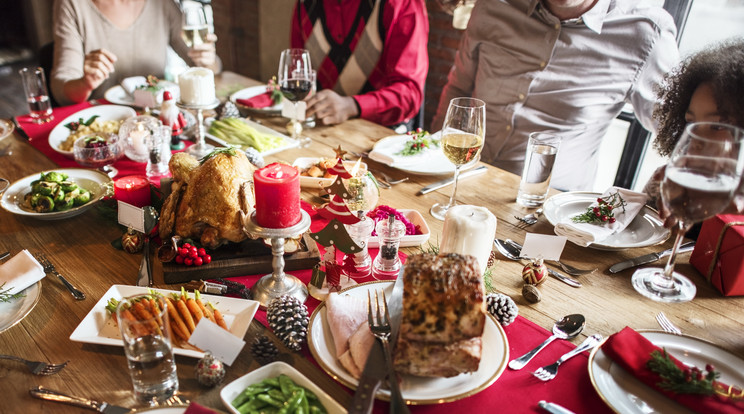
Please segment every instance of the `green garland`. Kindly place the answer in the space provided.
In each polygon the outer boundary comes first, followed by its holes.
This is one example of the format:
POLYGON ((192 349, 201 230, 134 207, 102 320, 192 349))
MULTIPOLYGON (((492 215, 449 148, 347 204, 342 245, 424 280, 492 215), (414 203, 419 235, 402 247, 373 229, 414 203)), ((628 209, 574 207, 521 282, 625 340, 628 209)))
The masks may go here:
POLYGON ((614 223, 616 220, 614 213, 616 209, 621 208, 624 214, 627 202, 623 199, 618 191, 610 194, 605 197, 600 197, 596 199, 597 205, 595 206, 590 205, 585 213, 572 217, 571 220, 576 223, 597 223, 601 225, 608 223, 614 223))

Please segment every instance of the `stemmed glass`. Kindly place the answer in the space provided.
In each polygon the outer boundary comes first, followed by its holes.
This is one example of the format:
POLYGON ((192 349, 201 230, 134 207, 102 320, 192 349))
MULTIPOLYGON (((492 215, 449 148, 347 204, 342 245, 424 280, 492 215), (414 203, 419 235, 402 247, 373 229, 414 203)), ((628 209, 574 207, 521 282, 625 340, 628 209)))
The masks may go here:
POLYGON ((85 167, 96 168, 113 179, 118 173, 118 169, 111 165, 122 157, 124 153, 123 143, 117 134, 100 132, 88 135, 77 139, 73 146, 73 153, 76 162, 85 167))
POLYGON ((734 192, 738 187, 744 163, 744 153, 741 149, 744 138, 744 131, 733 126, 719 123, 702 122, 687 125, 674 150, 666 166, 665 175, 661 183, 661 197, 663 206, 677 222, 676 227, 677 233, 672 252, 665 267, 659 268, 654 267, 637 270, 632 277, 632 284, 639 293, 654 300, 664 302, 685 302, 693 299, 696 293, 696 286, 689 279, 674 271, 675 259, 684 234, 696 223, 711 217, 722 211, 730 204, 734 192))
MULTIPOLYGON (((278 73, 278 83, 283 96, 287 99, 293 102, 294 108, 292 118, 288 126, 292 139, 297 139, 302 127, 298 120, 297 114, 298 102, 302 101, 312 90, 312 68, 309 51, 295 48, 296 49, 286 49, 281 54, 278 73)), ((300 141, 300 146, 305 147, 309 145, 311 141, 309 137, 303 137, 300 141)))
POLYGON ((189 48, 200 45, 206 42, 206 39, 209 32, 209 26, 203 6, 200 4, 194 4, 184 8, 182 15, 182 36, 184 41, 189 48))
POLYGON ((453 192, 447 204, 438 203, 433 205, 430 211, 431 215, 437 219, 444 220, 447 210, 456 204, 457 181, 460 169, 463 165, 476 162, 484 143, 485 131, 485 101, 473 98, 454 98, 450 102, 442 129, 440 144, 444 154, 455 166, 453 192))

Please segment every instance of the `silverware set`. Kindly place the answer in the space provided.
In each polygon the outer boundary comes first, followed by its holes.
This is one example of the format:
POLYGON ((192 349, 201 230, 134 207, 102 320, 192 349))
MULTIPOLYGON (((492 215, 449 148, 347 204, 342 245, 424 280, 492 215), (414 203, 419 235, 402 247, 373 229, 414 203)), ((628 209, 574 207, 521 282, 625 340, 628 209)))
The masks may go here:
POLYGON ((16 361, 24 363, 28 368, 32 374, 39 375, 52 375, 57 373, 65 367, 69 361, 59 364, 55 364, 38 361, 32 361, 22 358, 11 355, 0 354, 0 359, 7 359, 16 361))
POLYGON ((76 300, 82 300, 86 298, 85 294, 72 285, 64 276, 58 273, 54 265, 48 260, 44 254, 39 253, 35 255, 35 257, 43 267, 45 273, 49 273, 53 274, 59 278, 68 290, 76 300))
POLYGON ((557 361, 552 364, 539 368, 534 372, 532 374, 539 379, 543 381, 548 381, 556 377, 559 367, 562 363, 576 355, 593 348, 601 342, 603 338, 601 334, 594 334, 585 339, 578 347, 560 357, 557 361))

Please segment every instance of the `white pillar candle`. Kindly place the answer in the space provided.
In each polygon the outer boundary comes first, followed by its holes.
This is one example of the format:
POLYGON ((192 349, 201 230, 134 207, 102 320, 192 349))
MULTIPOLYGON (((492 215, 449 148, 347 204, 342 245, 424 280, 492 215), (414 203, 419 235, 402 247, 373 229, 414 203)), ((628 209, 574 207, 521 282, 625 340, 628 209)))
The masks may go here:
POLYGON ((456 253, 473 256, 477 259, 482 275, 485 271, 492 247, 497 225, 497 219, 489 210, 483 207, 468 205, 457 205, 448 209, 445 217, 440 245, 440 253, 456 253))
POLYGON ((208 105, 213 103, 216 99, 215 91, 214 74, 210 69, 197 67, 188 69, 179 75, 178 79, 181 101, 188 105, 208 105))

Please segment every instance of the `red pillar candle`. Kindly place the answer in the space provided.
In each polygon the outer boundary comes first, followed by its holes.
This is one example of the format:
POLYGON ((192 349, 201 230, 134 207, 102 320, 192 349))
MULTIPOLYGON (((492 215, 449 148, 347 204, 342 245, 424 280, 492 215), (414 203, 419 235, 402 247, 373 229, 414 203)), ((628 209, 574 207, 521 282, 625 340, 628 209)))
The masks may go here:
POLYGON ((256 202, 256 223, 262 227, 269 228, 287 228, 296 224, 301 220, 300 205, 300 188, 299 171, 290 165, 279 163, 272 163, 254 172, 254 190, 256 202))
POLYGON ((141 208, 150 204, 151 200, 150 189, 150 184, 146 176, 133 175, 131 176, 123 177, 115 181, 114 187, 115 189, 115 199, 141 208))

